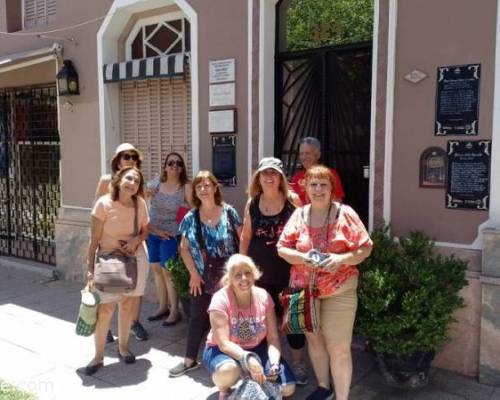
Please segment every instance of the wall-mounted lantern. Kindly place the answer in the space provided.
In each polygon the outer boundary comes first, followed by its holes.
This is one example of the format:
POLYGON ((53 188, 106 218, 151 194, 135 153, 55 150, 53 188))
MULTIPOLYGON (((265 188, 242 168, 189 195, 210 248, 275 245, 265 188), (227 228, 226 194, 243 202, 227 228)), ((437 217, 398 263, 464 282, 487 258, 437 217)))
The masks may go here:
POLYGON ((69 60, 64 60, 63 65, 56 77, 58 84, 58 91, 60 96, 79 95, 79 86, 78 75, 71 61, 69 60))

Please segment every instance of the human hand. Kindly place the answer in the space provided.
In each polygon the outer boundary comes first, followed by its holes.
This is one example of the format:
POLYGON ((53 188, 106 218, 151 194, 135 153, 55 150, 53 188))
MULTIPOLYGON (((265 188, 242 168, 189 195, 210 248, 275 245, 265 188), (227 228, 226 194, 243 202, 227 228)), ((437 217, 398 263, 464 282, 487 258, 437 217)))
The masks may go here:
POLYGON ((334 272, 342 262, 343 258, 342 255, 337 254, 333 253, 329 253, 327 257, 322 260, 318 265, 321 268, 330 272, 334 272))
POLYGON ((121 248, 126 254, 130 255, 134 255, 137 249, 137 248, 141 242, 141 241, 138 235, 127 241, 120 241, 121 248))
POLYGON ((267 373, 266 374, 266 378, 267 380, 272 382, 276 381, 279 375, 280 371, 280 364, 278 363, 272 363, 267 373))
POLYGON ((251 378, 261 385, 265 383, 266 377, 264 374, 264 370, 260 362, 253 356, 249 356, 247 361, 248 365, 248 370, 250 374, 251 378))
POLYGON ((174 236, 168 231, 164 230, 160 230, 158 234, 159 237, 163 239, 168 240, 172 238, 174 236))
POLYGON ((190 274, 189 288, 190 286, 190 294, 194 296, 201 295, 202 293, 202 285, 204 282, 203 280, 197 271, 196 271, 190 274))

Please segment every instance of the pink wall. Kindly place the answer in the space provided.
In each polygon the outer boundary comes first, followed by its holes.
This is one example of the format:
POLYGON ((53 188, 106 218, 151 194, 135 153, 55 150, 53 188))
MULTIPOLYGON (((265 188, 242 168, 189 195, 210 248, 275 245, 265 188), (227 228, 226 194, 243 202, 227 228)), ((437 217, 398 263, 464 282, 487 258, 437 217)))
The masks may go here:
POLYGON ((496 20, 496 0, 484 0, 477 2, 466 0, 442 0, 438 2, 428 0, 398 2, 396 57, 394 126, 391 221, 395 235, 405 235, 411 230, 422 230, 437 240, 458 243, 470 243, 476 238, 478 225, 488 218, 487 212, 445 209, 445 189, 419 189, 419 158, 422 151, 429 146, 438 146, 446 149, 447 140, 466 140, 463 136, 434 137, 436 82, 436 71, 438 66, 481 63, 481 73, 479 111, 479 135, 468 139, 491 139, 496 20), (417 84, 406 81, 403 76, 415 69, 425 72, 429 77, 417 84))

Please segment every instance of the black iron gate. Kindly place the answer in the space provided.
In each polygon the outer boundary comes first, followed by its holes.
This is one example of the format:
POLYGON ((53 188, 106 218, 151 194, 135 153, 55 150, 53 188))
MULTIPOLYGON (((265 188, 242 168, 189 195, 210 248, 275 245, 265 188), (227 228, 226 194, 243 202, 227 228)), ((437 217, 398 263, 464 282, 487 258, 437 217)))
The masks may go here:
POLYGON ((359 44, 355 45, 323 48, 296 52, 278 53, 276 57, 276 81, 275 156, 283 160, 286 172, 290 177, 299 166, 298 151, 300 139, 307 136, 317 137, 322 145, 322 163, 337 169, 346 193, 345 203, 351 205, 359 214, 366 224, 368 219, 368 176, 370 137, 371 71, 371 44, 359 44))
POLYGON ((23 88, 0 91, 0 254, 24 258, 55 265, 55 221, 60 202, 60 186, 59 165, 60 155, 59 136, 57 126, 57 98, 55 86, 45 87, 23 88))

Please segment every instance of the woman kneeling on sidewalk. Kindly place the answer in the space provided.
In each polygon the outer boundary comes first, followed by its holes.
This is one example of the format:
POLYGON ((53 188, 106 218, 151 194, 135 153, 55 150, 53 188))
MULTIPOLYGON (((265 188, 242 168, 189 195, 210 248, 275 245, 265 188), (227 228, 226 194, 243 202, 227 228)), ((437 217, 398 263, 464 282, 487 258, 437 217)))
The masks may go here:
POLYGON ((248 371, 252 379, 261 384, 266 380, 275 381, 281 384, 282 396, 292 396, 295 389, 295 377, 286 362, 282 359, 276 317, 274 310, 274 303, 268 292, 261 288, 255 286, 255 281, 262 275, 250 257, 239 254, 230 257, 226 264, 226 272, 223 278, 224 287, 214 294, 208 310, 210 318, 211 329, 207 338, 207 344, 203 354, 203 361, 220 393, 219 399, 225 399, 229 394, 232 386, 239 380, 242 373, 242 365, 247 365, 248 371), (255 353, 258 357, 252 356, 249 352, 255 353))

